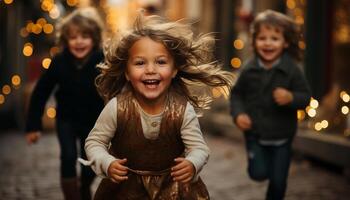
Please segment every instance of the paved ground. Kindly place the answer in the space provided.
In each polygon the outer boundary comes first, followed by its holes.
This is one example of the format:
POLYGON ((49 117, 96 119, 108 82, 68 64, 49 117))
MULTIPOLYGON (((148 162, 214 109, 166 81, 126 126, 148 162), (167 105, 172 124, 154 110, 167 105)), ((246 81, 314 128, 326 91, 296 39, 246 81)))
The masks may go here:
MULTIPOLYGON (((55 134, 45 134, 38 144, 30 147, 26 145, 23 136, 16 132, 0 133, 0 199, 7 200, 13 200, 18 199, 29 200, 33 199, 38 200, 47 199, 54 200, 63 199, 59 186, 58 161, 58 146, 55 134)), ((225 137, 207 137, 207 141, 210 147, 212 152, 210 160, 204 169, 201 176, 208 187, 212 199, 217 200, 255 200, 264 199, 264 195, 266 188, 266 183, 257 183, 252 181, 247 177, 246 170, 246 163, 245 150, 241 143, 229 140, 225 137)), ((345 178, 340 174, 318 166, 313 164, 308 161, 295 161, 294 159, 290 172, 289 184, 287 193, 286 200, 341 200, 349 199, 350 193, 350 181, 345 178)), ((96 180, 94 187, 98 184, 98 180, 96 180)))

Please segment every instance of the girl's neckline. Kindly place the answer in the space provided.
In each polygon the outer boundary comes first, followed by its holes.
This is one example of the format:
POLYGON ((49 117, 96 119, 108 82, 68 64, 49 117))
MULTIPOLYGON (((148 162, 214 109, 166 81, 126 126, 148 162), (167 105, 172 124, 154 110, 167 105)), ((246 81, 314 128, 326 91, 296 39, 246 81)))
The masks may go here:
POLYGON ((148 116, 153 117, 155 117, 163 115, 163 114, 168 103, 168 93, 165 98, 164 104, 163 107, 159 113, 150 113, 148 112, 144 109, 142 107, 138 101, 136 97, 135 98, 134 96, 135 100, 137 106, 142 112, 143 113, 148 116))

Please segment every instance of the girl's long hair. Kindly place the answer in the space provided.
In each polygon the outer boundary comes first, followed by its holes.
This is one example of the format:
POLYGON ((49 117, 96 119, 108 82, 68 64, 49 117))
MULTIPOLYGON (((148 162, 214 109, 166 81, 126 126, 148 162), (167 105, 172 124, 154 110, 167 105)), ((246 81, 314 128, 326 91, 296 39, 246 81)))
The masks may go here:
POLYGON ((125 74, 129 55, 128 51, 136 41, 143 37, 148 37, 155 41, 162 43, 174 58, 174 64, 178 71, 176 77, 172 79, 171 87, 177 92, 182 95, 197 109, 208 108, 212 98, 211 92, 207 92, 198 96, 189 90, 194 86, 226 87, 227 92, 233 84, 234 79, 232 73, 222 70, 218 62, 213 61, 213 49, 215 40, 211 34, 204 34, 194 37, 189 23, 184 23, 184 21, 169 22, 158 16, 151 16, 145 17, 140 14, 137 18, 131 30, 121 33, 107 43, 108 44, 105 48, 105 63, 98 65, 101 70, 101 74, 97 77, 96 82, 97 87, 100 94, 105 100, 109 100, 118 94, 129 85, 126 79, 125 74))

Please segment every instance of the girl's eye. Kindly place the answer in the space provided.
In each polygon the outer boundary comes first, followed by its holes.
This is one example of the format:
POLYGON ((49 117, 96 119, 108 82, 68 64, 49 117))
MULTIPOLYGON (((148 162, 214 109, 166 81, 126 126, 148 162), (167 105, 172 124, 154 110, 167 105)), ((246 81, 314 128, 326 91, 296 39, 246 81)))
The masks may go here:
POLYGON ((144 61, 137 61, 136 60, 135 65, 143 65, 144 63, 144 61))
POLYGON ((157 60, 156 63, 160 65, 162 65, 167 64, 166 60, 157 60))

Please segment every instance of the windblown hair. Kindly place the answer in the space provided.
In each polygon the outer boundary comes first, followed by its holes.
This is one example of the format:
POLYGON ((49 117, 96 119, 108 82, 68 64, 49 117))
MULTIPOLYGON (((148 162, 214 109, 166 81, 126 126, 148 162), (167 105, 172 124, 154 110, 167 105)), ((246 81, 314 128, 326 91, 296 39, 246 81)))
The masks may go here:
POLYGON ((178 72, 176 76, 172 81, 170 87, 183 96, 198 110, 205 108, 209 108, 209 104, 212 100, 212 95, 209 91, 202 95, 196 95, 190 91, 190 86, 202 86, 223 87, 229 90, 233 83, 233 77, 232 73, 222 70, 217 61, 213 61, 213 47, 216 40, 209 34, 201 35, 194 37, 189 23, 183 23, 183 21, 169 22, 158 16, 143 16, 141 13, 136 19, 132 29, 120 34, 111 40, 105 48, 105 63, 98 65, 101 70, 101 74, 97 77, 96 82, 97 87, 100 94, 105 100, 109 100, 130 86, 125 76, 129 54, 129 50, 135 42, 144 37, 148 37, 154 41, 162 43, 174 59, 174 64, 178 72))
POLYGON ((70 32, 73 28, 77 28, 77 30, 83 34, 87 34, 91 36, 93 40, 95 46, 93 47, 97 48, 101 47, 102 39, 102 33, 104 28, 104 24, 100 16, 95 8, 89 7, 81 8, 75 10, 69 14, 65 17, 57 24, 56 29, 57 30, 56 35, 58 45, 64 48, 68 46, 68 40, 70 32))
POLYGON ((251 27, 251 31, 253 39, 253 46, 255 50, 255 44, 256 38, 259 32, 262 25, 264 25, 268 27, 279 29, 281 30, 286 41, 289 45, 286 50, 289 54, 297 60, 300 61, 302 58, 302 50, 299 48, 298 43, 301 38, 300 31, 298 25, 289 17, 281 13, 271 10, 266 10, 266 11, 259 13, 254 20, 251 27))

